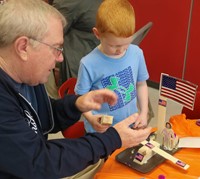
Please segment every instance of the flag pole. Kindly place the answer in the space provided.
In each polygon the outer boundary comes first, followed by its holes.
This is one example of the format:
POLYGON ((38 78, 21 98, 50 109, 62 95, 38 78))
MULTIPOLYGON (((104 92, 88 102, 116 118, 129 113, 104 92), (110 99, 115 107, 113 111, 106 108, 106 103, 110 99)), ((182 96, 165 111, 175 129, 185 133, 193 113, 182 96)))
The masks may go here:
POLYGON ((162 144, 162 132, 165 126, 166 120, 166 112, 167 102, 167 98, 160 95, 161 88, 162 84, 162 81, 163 73, 161 73, 160 81, 159 90, 159 98, 158 105, 157 126, 157 130, 156 141, 161 144, 162 144))
POLYGON ((191 25, 192 17, 193 8, 194 4, 194 0, 191 0, 190 9, 190 11, 188 23, 187 35, 186 40, 185 50, 184 57, 184 61, 182 73, 182 79, 184 80, 186 68, 186 65, 188 53, 188 46, 190 34, 191 25))

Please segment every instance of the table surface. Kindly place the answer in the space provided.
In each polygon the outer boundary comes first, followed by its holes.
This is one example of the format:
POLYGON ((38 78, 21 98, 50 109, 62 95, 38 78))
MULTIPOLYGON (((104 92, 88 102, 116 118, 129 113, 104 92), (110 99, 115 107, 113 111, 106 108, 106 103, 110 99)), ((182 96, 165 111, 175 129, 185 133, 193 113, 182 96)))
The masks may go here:
MULTIPOLYGON (((159 175, 163 175, 168 179, 198 179, 199 176, 200 178, 200 148, 187 148, 181 149, 174 154, 175 157, 190 165, 190 167, 186 170, 180 168, 172 163, 168 160, 166 160, 161 164, 157 167, 148 173, 143 174, 119 162, 115 159, 116 155, 117 155, 124 150, 125 150, 125 148, 121 148, 117 150, 107 159, 107 160, 100 171, 96 174, 94 179, 157 179, 159 175)), ((200 127, 196 126, 195 124, 195 120, 186 120, 185 116, 183 115, 179 115, 171 118, 170 117, 170 121, 175 127, 176 125, 175 129, 176 133, 183 137, 186 136, 200 136, 200 127)))
POLYGON ((200 149, 180 149, 174 156, 180 159, 190 165, 190 166, 187 171, 176 166, 169 161, 167 160, 165 161, 156 168, 150 172, 145 174, 143 174, 127 166, 120 163, 115 160, 115 156, 119 153, 125 149, 123 148, 120 149, 116 150, 107 160, 104 165, 102 169, 96 174, 95 179, 118 179, 116 178, 122 179, 126 179, 131 178, 135 179, 139 178, 152 179, 156 179, 161 174, 165 176, 170 179, 179 179, 177 178, 183 179, 181 178, 188 179, 197 179, 200 175, 200 149))

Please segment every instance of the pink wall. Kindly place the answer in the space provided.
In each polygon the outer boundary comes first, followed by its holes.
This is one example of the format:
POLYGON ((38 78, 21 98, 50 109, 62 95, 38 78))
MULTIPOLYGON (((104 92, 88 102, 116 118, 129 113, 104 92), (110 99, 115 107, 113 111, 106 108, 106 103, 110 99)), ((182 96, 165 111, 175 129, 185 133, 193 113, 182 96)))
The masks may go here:
MULTIPOLYGON (((148 22, 150 21, 154 22, 152 28, 148 34, 140 45, 144 52, 148 69, 150 74, 150 80, 155 82, 159 82, 160 78, 160 74, 163 72, 176 77, 182 78, 184 61, 185 49, 189 17, 191 0, 130 0, 135 10, 136 16, 136 29, 140 28, 148 22)), ((198 45, 200 42, 200 25, 199 21, 200 17, 200 0, 194 0, 194 7, 192 19, 191 32, 188 51, 188 56, 186 65, 186 69, 184 79, 200 85, 200 74, 198 77, 198 69, 200 72, 200 54, 197 52, 200 52, 200 46, 198 45)))

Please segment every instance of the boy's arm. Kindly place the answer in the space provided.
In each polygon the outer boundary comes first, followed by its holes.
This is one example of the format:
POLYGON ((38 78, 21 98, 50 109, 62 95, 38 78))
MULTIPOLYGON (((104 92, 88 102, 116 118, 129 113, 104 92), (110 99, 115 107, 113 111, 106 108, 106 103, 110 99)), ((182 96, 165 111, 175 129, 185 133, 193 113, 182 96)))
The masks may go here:
POLYGON ((137 82, 137 98, 139 110, 139 114, 138 119, 135 123, 134 127, 146 127, 148 119, 148 87, 146 81, 140 81, 142 82, 137 82))

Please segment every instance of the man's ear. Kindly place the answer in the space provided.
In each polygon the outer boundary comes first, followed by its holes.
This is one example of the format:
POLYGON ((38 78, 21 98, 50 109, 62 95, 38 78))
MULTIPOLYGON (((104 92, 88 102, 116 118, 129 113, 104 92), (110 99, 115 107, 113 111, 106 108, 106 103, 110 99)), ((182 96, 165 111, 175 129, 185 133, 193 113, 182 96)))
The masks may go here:
POLYGON ((27 61, 28 57, 27 51, 30 41, 29 43, 29 38, 25 36, 20 36, 22 37, 17 38, 14 43, 15 50, 18 55, 23 61, 27 61))
POLYGON ((100 35, 98 29, 96 27, 92 27, 94 28, 92 29, 94 34, 99 41, 100 39, 100 35))

